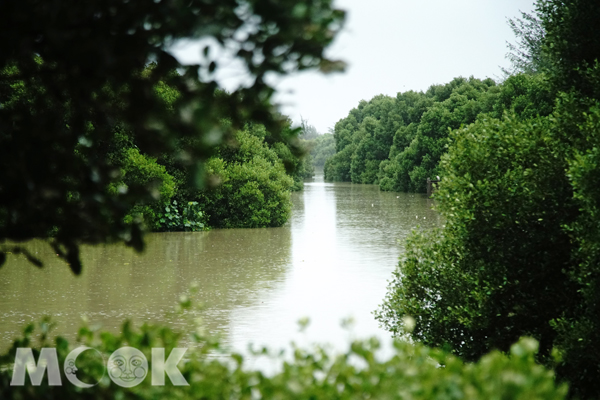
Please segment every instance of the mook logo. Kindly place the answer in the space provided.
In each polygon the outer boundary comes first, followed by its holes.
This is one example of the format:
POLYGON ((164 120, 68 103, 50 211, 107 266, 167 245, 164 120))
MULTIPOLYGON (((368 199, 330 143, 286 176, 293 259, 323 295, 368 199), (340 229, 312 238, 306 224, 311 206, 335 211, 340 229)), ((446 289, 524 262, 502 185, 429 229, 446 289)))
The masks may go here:
POLYGON ((114 382, 124 387, 132 387, 137 385, 143 381, 147 374, 148 368, 148 363, 146 358, 143 353, 136 349, 131 347, 124 347, 112 353, 108 361, 108 372, 111 379, 114 382))
MULTIPOLYGON (((146 377, 150 370, 147 358, 140 350, 132 347, 121 347, 110 355, 103 374, 96 383, 86 383, 81 380, 81 372, 77 367, 77 359, 83 352, 90 351, 95 352, 102 358, 101 353, 91 347, 82 346, 71 351, 65 360, 63 367, 64 375, 70 383, 81 388, 90 388, 98 384, 107 371, 110 379, 116 384, 125 388, 129 388, 139 385, 146 377)), ((42 348, 39 357, 36 363, 31 348, 18 348, 16 354, 10 386, 24 386, 26 372, 33 386, 39 386, 46 372, 48 373, 48 386, 61 386, 62 383, 56 348, 42 348)), ((164 386, 166 374, 174 386, 188 386, 188 383, 177 366, 188 348, 174 348, 165 361, 165 348, 152 348, 152 363, 151 378, 153 386, 164 386)))

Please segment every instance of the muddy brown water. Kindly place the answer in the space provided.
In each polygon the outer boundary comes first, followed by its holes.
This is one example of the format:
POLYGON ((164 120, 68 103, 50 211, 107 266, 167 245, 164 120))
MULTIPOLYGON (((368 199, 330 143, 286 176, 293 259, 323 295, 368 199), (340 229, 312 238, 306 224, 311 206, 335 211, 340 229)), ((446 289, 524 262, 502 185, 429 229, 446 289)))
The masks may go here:
MULTIPOLYGON (((305 183, 304 191, 292 194, 293 212, 289 223, 280 228, 216 230, 192 233, 155 233, 146 236, 147 251, 140 255, 121 245, 87 246, 81 251, 85 270, 76 278, 44 242, 29 243, 29 250, 46 260, 45 268, 39 270, 24 259, 13 256, 0 271, 0 348, 5 351, 26 324, 48 315, 58 324, 54 332, 74 340, 83 315, 93 324, 114 332, 118 331, 124 319, 129 318, 136 323, 166 321, 165 316, 193 281, 199 286, 198 301, 206 305, 201 313, 207 330, 222 335, 223 343, 241 351, 250 343, 278 348, 285 347, 291 340, 336 344, 346 343, 349 337, 390 336, 379 328, 372 314, 385 295, 387 284, 403 250, 403 239, 418 225, 425 229, 440 224, 440 218, 432 208, 434 202, 419 194, 380 192, 377 186, 346 183, 325 183, 319 175, 314 181, 305 183), (307 330, 299 334, 297 320, 308 316, 311 322, 307 330), (348 317, 355 319, 351 333, 340 326, 341 320, 348 317)), ((167 323, 178 325, 177 317, 167 323)))

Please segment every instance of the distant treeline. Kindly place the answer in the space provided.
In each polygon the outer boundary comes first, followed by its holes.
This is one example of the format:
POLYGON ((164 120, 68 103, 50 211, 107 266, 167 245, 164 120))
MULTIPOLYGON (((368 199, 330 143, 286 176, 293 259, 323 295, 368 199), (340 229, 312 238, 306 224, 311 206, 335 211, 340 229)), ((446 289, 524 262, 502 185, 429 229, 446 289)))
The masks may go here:
POLYGON ((357 183, 380 184, 380 190, 422 192, 426 191, 426 180, 443 174, 439 165, 441 156, 446 152, 450 142, 449 135, 451 131, 473 123, 479 118, 501 118, 506 111, 514 114, 517 118, 528 119, 538 115, 545 116, 551 113, 555 97, 549 86, 539 75, 519 74, 510 77, 500 84, 489 78, 484 80, 459 77, 444 85, 433 85, 425 93, 411 91, 400 93, 395 97, 379 95, 368 101, 361 101, 357 108, 352 109, 347 116, 336 123, 334 133, 336 154, 325 163, 325 179, 332 181, 349 181, 357 183))
POLYGON ((331 157, 335 154, 335 143, 333 133, 329 132, 324 134, 320 134, 315 127, 309 124, 306 120, 302 120, 302 134, 300 135, 301 143, 308 153, 304 160, 305 169, 304 176, 308 177, 314 175, 314 168, 323 169, 327 159, 331 157))

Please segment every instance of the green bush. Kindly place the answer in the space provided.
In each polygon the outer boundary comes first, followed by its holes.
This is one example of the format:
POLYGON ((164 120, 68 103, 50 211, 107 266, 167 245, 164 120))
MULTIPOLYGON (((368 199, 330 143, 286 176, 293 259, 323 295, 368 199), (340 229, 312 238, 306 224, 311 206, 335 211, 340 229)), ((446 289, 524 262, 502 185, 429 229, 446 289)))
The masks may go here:
POLYGON ((539 361, 554 366, 558 379, 570 382, 570 398, 597 398, 600 391, 600 323, 600 232, 599 228, 600 168, 600 35, 595 27, 600 23, 600 9, 595 1, 539 0, 536 5, 537 18, 541 23, 544 32, 525 30, 519 34, 528 38, 529 54, 543 52, 542 74, 511 76, 501 87, 491 114, 479 116, 475 124, 452 133, 448 152, 442 159, 442 181, 435 197, 446 224, 440 231, 413 235, 377 317, 392 333, 402 333, 404 315, 414 316, 417 322, 412 337, 427 344, 445 346, 465 359, 474 360, 494 347, 507 352, 512 341, 523 334, 540 340, 539 361), (505 115, 501 120, 488 117, 505 115))
POLYGON ((416 317, 417 324, 412 337, 432 346, 449 345, 455 353, 470 361, 495 348, 506 351, 519 336, 530 335, 541 341, 541 355, 549 357, 555 333, 548 322, 561 316, 570 305, 557 293, 569 293, 577 300, 577 295, 568 279, 573 242, 564 225, 573 222, 577 211, 565 172, 566 164, 554 151, 555 146, 548 132, 551 128, 549 118, 522 122, 508 118, 503 120, 484 119, 453 134, 453 143, 443 160, 444 178, 434 197, 439 200, 438 209, 445 218, 445 226, 440 232, 416 233, 408 244, 407 251, 377 318, 392 332, 400 332, 404 314, 416 317))
POLYGON ((293 185, 293 178, 287 174, 282 161, 276 150, 269 148, 262 138, 247 130, 236 132, 236 144, 222 147, 216 157, 211 158, 207 163, 207 171, 217 182, 216 187, 200 192, 197 199, 207 214, 209 226, 219 228, 249 228, 281 226, 287 221, 291 213, 291 205, 290 190, 293 185))
POLYGON ((559 378, 570 383, 573 395, 593 399, 600 389, 598 370, 600 351, 598 344, 600 301, 600 279, 598 271, 600 256, 599 204, 600 128, 600 108, 597 102, 578 100, 573 96, 562 95, 553 115, 524 121, 512 115, 501 120, 481 118, 477 123, 452 133, 453 142, 443 160, 444 177, 434 197, 446 224, 441 230, 415 233, 407 243, 406 254, 395 273, 383 304, 377 312, 377 318, 391 333, 400 334, 403 330, 403 318, 409 314, 417 320, 411 337, 430 346, 446 346, 465 360, 475 360, 492 349, 507 351, 516 339, 526 334, 540 341, 539 361, 555 367, 559 378))
MULTIPOLYGON (((363 101, 344 118, 336 124, 334 133, 336 152, 325 164, 325 176, 327 180, 379 184, 382 190, 425 192, 426 180, 441 175, 438 162, 447 149, 449 131, 474 122, 478 115, 493 111, 500 90, 491 79, 483 80, 459 77, 444 85, 433 85, 425 92, 413 92, 399 93, 395 98, 379 95, 367 102, 363 101)), ((503 104, 507 108, 512 105, 510 96, 515 90, 504 93, 503 104)), ((527 92, 526 101, 533 97, 532 89, 527 92)), ((514 83, 513 88, 521 88, 514 83)))
POLYGON ((350 181, 350 173, 352 158, 356 145, 351 143, 326 161, 324 165, 324 179, 327 181, 350 181))
POLYGON ((191 201, 184 204, 182 206, 178 205, 177 201, 173 200, 171 204, 164 205, 164 209, 157 214, 157 223, 159 231, 199 231, 207 229, 205 220, 205 216, 201 209, 200 205, 195 201, 191 201))
POLYGON ((292 191, 298 191, 303 189, 304 179, 314 177, 314 168, 311 156, 308 152, 306 141, 302 141, 301 145, 306 154, 299 157, 293 155, 292 151, 290 149, 286 144, 279 142, 273 144, 271 148, 277 155, 283 164, 291 167, 287 174, 293 178, 293 185, 291 188, 292 191))
MULTIPOLYGON (((346 352, 335 354, 320 345, 307 350, 293 345, 289 356, 269 355, 269 349, 263 349, 254 354, 274 359, 279 367, 270 375, 256 369, 241 355, 224 353, 218 341, 204 334, 200 328, 187 323, 184 334, 162 325, 145 324, 137 330, 128 322, 124 323, 119 334, 96 331, 84 325, 79 331, 79 343, 74 345, 59 337, 52 346, 47 339, 48 325, 46 321, 41 326, 43 331, 41 343, 34 344, 33 326, 26 327, 24 338, 15 341, 13 347, 0 358, 0 397, 7 400, 44 399, 253 399, 416 399, 430 400, 471 399, 564 399, 567 391, 566 385, 556 385, 552 371, 536 364, 534 360, 537 344, 536 340, 524 338, 512 346, 508 356, 494 351, 473 364, 467 364, 446 352, 400 341, 394 342, 394 352, 391 358, 381 361, 375 354, 380 345, 376 339, 353 341, 346 352), (125 346, 135 347, 145 355, 152 370, 151 348, 165 347, 165 355, 169 355, 174 347, 183 347, 188 349, 178 367, 189 385, 175 386, 165 377, 166 386, 151 386, 150 372, 140 384, 131 388, 125 388, 114 384, 104 372, 104 361, 116 350, 125 346), (9 386, 17 347, 35 347, 34 357, 38 357, 40 347, 56 347, 60 367, 74 346, 84 345, 99 351, 104 357, 81 357, 76 360, 77 375, 83 382, 85 376, 90 384, 99 382, 96 386, 85 389, 76 387, 68 382, 61 367, 62 386, 49 386, 45 377, 40 386, 32 386, 27 378, 24 386, 9 386)), ((190 302, 186 299, 181 309, 186 311, 176 317, 180 320, 195 313, 187 311, 190 302)))
POLYGON ((227 163, 220 159, 211 159, 207 164, 208 170, 220 178, 221 184, 212 190, 206 191, 201 195, 200 200, 208 215, 210 226, 220 228, 249 228, 281 226, 288 220, 291 210, 290 189, 293 183, 293 179, 286 175, 283 166, 279 164, 274 165, 263 159, 258 157, 254 160, 242 164, 234 163, 227 163))
POLYGON ((159 213, 163 204, 168 204, 176 192, 177 188, 173 177, 167 173, 165 167, 157 163, 156 159, 145 155, 135 148, 128 148, 120 151, 112 157, 115 163, 120 166, 121 174, 121 182, 111 185, 113 192, 123 191, 136 195, 141 192, 149 192, 153 201, 139 202, 134 206, 125 218, 125 222, 130 223, 137 218, 141 218, 146 226, 151 230, 160 230, 159 213))

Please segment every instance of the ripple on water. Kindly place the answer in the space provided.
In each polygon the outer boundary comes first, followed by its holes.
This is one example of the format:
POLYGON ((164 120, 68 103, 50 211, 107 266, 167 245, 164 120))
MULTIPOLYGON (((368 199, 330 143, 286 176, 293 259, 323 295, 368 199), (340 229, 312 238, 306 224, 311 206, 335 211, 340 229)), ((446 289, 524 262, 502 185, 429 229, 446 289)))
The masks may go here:
POLYGON ((402 241, 416 225, 415 214, 421 227, 428 228, 439 224, 439 218, 431 208, 433 203, 423 196, 380 192, 376 186, 316 181, 305 184, 304 192, 293 192, 293 212, 289 222, 282 228, 214 230, 194 233, 160 233, 147 235, 147 251, 140 255, 122 245, 88 246, 82 249, 84 268, 81 277, 74 277, 66 265, 56 258, 45 243, 33 242, 28 245, 48 262, 41 271, 21 259, 11 258, 0 274, 0 337, 5 348, 22 330, 24 325, 48 315, 58 323, 57 333, 73 339, 81 322, 81 315, 113 332, 118 332, 124 319, 129 318, 138 323, 164 320, 182 328, 185 322, 164 318, 193 281, 199 286, 198 300, 206 307, 193 315, 202 316, 208 331, 221 333, 226 343, 241 351, 245 350, 247 342, 282 347, 292 340, 328 342, 342 348, 349 335, 339 327, 341 319, 353 315, 356 321, 355 332, 358 336, 382 335, 370 312, 382 301, 387 283, 402 251, 402 241), (312 321, 306 333, 299 337, 296 321, 307 315, 312 321))

